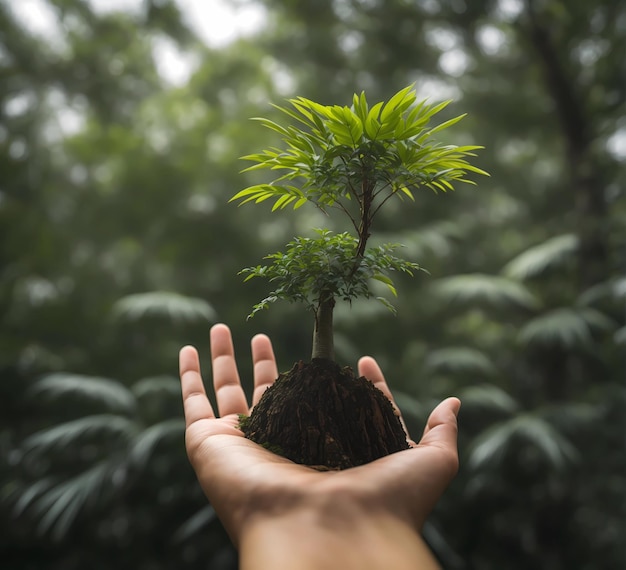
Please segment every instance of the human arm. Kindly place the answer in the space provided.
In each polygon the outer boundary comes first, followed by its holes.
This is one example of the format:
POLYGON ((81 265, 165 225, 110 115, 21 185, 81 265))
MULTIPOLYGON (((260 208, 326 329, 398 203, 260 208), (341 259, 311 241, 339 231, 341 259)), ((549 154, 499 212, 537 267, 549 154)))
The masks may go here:
MULTIPOLYGON (((457 470, 456 417, 460 403, 455 397, 442 402, 431 414, 422 439, 407 450, 385 457, 363 466, 342 471, 320 472, 278 456, 247 440, 237 428, 239 414, 250 413, 239 379, 230 332, 225 325, 216 325, 211 331, 213 380, 220 417, 216 416, 204 390, 196 350, 190 346, 181 349, 180 368, 187 430, 186 437, 187 450, 201 485, 240 553, 241 569, 248 570, 260 568, 293 569, 314 570, 325 568, 359 569, 404 568, 429 570, 439 568, 419 534, 424 520, 457 470)), ((257 335, 252 341, 255 386, 253 406, 278 375, 270 341, 265 335, 257 335)), ((378 365, 372 358, 364 357, 359 363, 359 371, 391 398, 390 392, 378 365)))

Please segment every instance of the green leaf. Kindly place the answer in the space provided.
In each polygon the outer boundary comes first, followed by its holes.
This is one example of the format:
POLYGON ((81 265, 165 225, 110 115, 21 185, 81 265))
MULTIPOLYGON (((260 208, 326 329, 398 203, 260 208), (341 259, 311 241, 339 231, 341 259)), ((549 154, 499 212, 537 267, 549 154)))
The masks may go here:
POLYGON ((553 346, 559 346, 566 349, 589 348, 593 343, 593 330, 607 331, 614 327, 614 323, 596 310, 588 308, 581 309, 566 307, 553 310, 534 318, 525 324, 519 332, 519 340, 524 344, 548 347, 553 346))
POLYGON ((271 211, 283 208, 295 200, 297 200, 296 204, 300 203, 299 208, 302 204, 302 199, 306 202, 308 198, 303 194, 302 190, 292 185, 286 186, 263 184, 259 184, 247 188, 239 192, 232 197, 229 201, 241 200, 240 205, 252 201, 259 203, 268 199, 275 199, 276 201, 271 211))
POLYGON ((384 306, 392 313, 395 315, 396 313, 397 315, 397 311, 396 307, 391 304, 388 300, 383 297, 377 295, 376 300, 378 301, 384 306))
POLYGON ((40 398, 55 401, 65 401, 68 396, 72 396, 82 399, 102 404, 104 408, 123 413, 130 413, 135 411, 136 403, 134 395, 124 386, 117 381, 105 378, 66 373, 55 373, 42 377, 28 392, 28 396, 32 398, 40 398))
MULTIPOLYGON (((464 176, 468 173, 486 175, 484 171, 470 164, 466 158, 474 155, 472 151, 482 147, 469 145, 458 147, 453 145, 441 146, 428 138, 430 134, 454 125, 460 116, 425 131, 429 119, 445 107, 448 101, 430 106, 422 102, 417 103, 413 85, 399 91, 386 102, 379 102, 369 107, 364 93, 352 95, 352 107, 337 105, 325 106, 302 97, 289 100, 290 108, 277 107, 287 116, 305 126, 300 128, 257 117, 257 121, 280 134, 286 146, 285 150, 273 148, 243 157, 255 163, 243 172, 267 169, 284 172, 268 184, 259 184, 240 191, 230 200, 241 203, 260 203, 269 199, 275 199, 272 210, 276 211, 293 202, 296 209, 302 206, 305 198, 323 209, 333 206, 351 218, 353 209, 346 202, 356 199, 361 200, 367 193, 360 197, 353 189, 373 184, 381 206, 386 199, 379 190, 386 188, 390 191, 414 200, 415 189, 425 187, 437 191, 453 190, 453 182, 475 183, 464 176), (294 180, 300 184, 301 193, 295 200, 282 195, 295 195, 279 183, 284 180, 294 180)), ((366 210, 377 212, 379 207, 375 206, 366 210)), ((350 219, 351 224, 357 227, 356 220, 350 219)))
POLYGON ((65 448, 76 445, 95 436, 106 435, 109 440, 115 439, 128 442, 137 428, 135 421, 122 416, 110 414, 88 416, 53 426, 32 434, 23 443, 23 449, 27 452, 49 452, 59 448, 65 448))
POLYGON ((493 411, 506 414, 513 414, 519 412, 519 405, 508 393, 498 386, 491 384, 483 384, 470 386, 462 389, 458 394, 463 404, 463 409, 483 413, 486 411, 493 411))
POLYGON ((365 122, 365 132, 371 141, 377 140, 378 134, 380 130, 381 126, 379 119, 380 111, 383 106, 384 102, 379 102, 372 107, 369 112, 365 122))
POLYGON ((134 383, 131 388, 133 393, 137 399, 148 398, 163 395, 174 397, 180 399, 180 382, 177 378, 170 376, 155 376, 144 378, 134 383))
POLYGON ((448 372, 463 374, 479 374, 489 376, 496 375, 496 369, 489 358, 483 353, 476 349, 468 347, 448 347, 431 351, 425 362, 425 368, 430 371, 435 373, 448 372))
POLYGON ((289 137, 290 133, 287 128, 284 127, 269 119, 261 117, 252 117, 251 120, 260 122, 264 126, 279 133, 280 134, 289 137))
POLYGON ((115 317, 132 321, 137 321, 149 316, 156 316, 163 317, 175 322, 214 321, 216 317, 216 313, 211 305, 202 299, 188 296, 169 291, 153 291, 125 296, 113 305, 113 313, 115 317))
POLYGON ((158 445, 165 441, 169 440, 177 443, 182 440, 184 435, 185 423, 183 419, 179 418, 165 420, 151 426, 137 434, 132 443, 129 449, 127 457, 132 464, 142 469, 146 469, 158 445))
POLYGON ((467 116, 467 114, 463 114, 446 121, 427 131, 427 136, 431 136, 436 133, 446 129, 452 126, 457 123, 465 117, 467 116))
POLYGON ((67 535, 79 516, 88 505, 96 503, 103 498, 110 480, 113 467, 110 462, 104 461, 77 475, 66 479, 54 486, 50 487, 31 501, 30 507, 39 518, 38 530, 41 535, 51 533, 53 540, 61 540, 67 535))
POLYGON ((626 344, 626 326, 623 326, 614 333, 614 339, 615 343, 621 346, 626 344))
POLYGON ((376 274, 371 277, 376 280, 385 284, 390 290, 395 297, 397 297, 397 292, 393 284, 393 282, 388 276, 380 274, 376 274))
POLYGON ((399 113, 403 112, 412 105, 416 98, 414 91, 415 84, 411 84, 394 94, 385 105, 380 115, 380 119, 383 123, 388 121, 394 113, 399 113))
POLYGON ((364 128, 369 111, 368 103, 366 97, 365 92, 362 91, 360 95, 354 94, 353 97, 353 109, 355 113, 358 117, 360 121, 363 128, 364 128))
POLYGON ((437 294, 455 303, 461 303, 465 305, 480 304, 498 308, 504 307, 530 309, 537 309, 540 305, 539 300, 525 287, 521 283, 502 277, 483 274, 468 274, 455 276, 438 280, 433 285, 437 294))
POLYGON ((467 462, 469 469, 494 468, 500 464, 507 453, 517 453, 522 445, 531 447, 554 469, 558 470, 563 469, 579 460, 579 454, 571 442, 558 432, 544 420, 530 414, 524 414, 490 427, 473 441, 467 462))
POLYGON ((626 300, 626 276, 609 280, 595 285, 582 293, 577 302, 582 305, 589 305, 604 302, 615 303, 616 308, 623 307, 626 300))
POLYGON ((578 239, 576 235, 572 234, 565 234, 551 238, 544 242, 528 249, 509 262, 502 271, 504 275, 516 279, 523 280, 541 275, 546 271, 554 267, 560 266, 571 259, 578 248, 578 239))
POLYGON ((407 196, 413 201, 415 201, 415 199, 411 191, 405 186, 400 186, 400 191, 407 196))

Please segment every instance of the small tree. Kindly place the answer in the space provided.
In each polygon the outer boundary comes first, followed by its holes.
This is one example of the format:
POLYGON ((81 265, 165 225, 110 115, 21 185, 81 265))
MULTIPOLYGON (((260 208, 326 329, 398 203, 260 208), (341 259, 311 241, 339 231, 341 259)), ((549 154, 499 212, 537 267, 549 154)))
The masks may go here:
MULTIPOLYGON (((479 146, 443 145, 436 142, 432 136, 463 119, 461 115, 430 128, 429 123, 449 102, 429 106, 425 101, 418 102, 412 84, 398 92, 386 102, 380 102, 370 107, 364 93, 354 95, 352 106, 325 106, 301 97, 289 100, 289 106, 275 107, 286 115, 290 124, 282 125, 266 118, 256 118, 266 127, 280 134, 284 143, 283 148, 270 148, 242 158, 255 162, 246 171, 266 169, 280 173, 271 183, 256 184, 239 192, 230 200, 242 203, 273 201, 272 212, 292 206, 294 211, 310 201, 324 212, 339 211, 349 222, 352 230, 336 234, 327 229, 317 230, 317 237, 295 237, 283 251, 265 256, 271 263, 241 270, 247 280, 257 277, 268 278, 275 286, 274 290, 253 308, 251 315, 280 299, 304 303, 314 314, 314 327, 311 372, 304 374, 302 365, 296 367, 285 377, 299 380, 289 386, 279 380, 256 407, 243 430, 252 440, 283 450, 294 449, 284 455, 298 462, 342 469, 406 447, 404 432, 396 417, 396 443, 388 447, 383 433, 378 450, 370 451, 372 441, 391 424, 388 419, 375 427, 365 439, 366 452, 353 459, 354 440, 367 427, 362 425, 361 416, 348 419, 350 409, 363 405, 363 397, 355 398, 351 404, 336 401, 325 413, 338 415, 332 410, 341 409, 342 422, 321 421, 320 403, 334 398, 338 391, 318 395, 305 408, 317 408, 310 423, 303 422, 301 412, 274 429, 266 429, 263 423, 297 408, 309 392, 325 382, 307 383, 310 376, 336 377, 344 374, 334 363, 333 336, 333 311, 337 301, 372 297, 371 280, 383 282, 395 297, 396 291, 390 273, 396 271, 413 274, 420 266, 393 255, 399 244, 368 247, 374 219, 386 203, 393 198, 414 201, 416 191, 426 188, 436 192, 451 190, 455 182, 474 183, 466 178, 468 172, 487 174, 466 161, 479 146), (298 423, 299 435, 285 437, 283 426, 298 423), (287 404, 273 391, 283 389, 290 393, 291 402, 287 404), (331 362, 335 369, 331 374, 320 365, 321 361, 331 362), (329 450, 318 453, 321 440, 329 450), (266 419, 257 420, 255 414, 267 413, 266 419), (327 431, 327 423, 333 425, 332 432, 327 431), (348 441, 337 443, 345 435, 348 441)), ((386 298, 376 297, 389 308, 394 309, 386 298)), ((394 415, 390 403, 386 401, 386 413, 394 415)), ((367 391, 366 399, 379 397, 367 391)), ((382 408, 379 400, 376 414, 382 408)))
MULTIPOLYGON (((272 212, 291 205, 295 210, 310 201, 325 212, 336 209, 349 220, 354 233, 333 234, 330 230, 318 230, 316 238, 297 237, 288 244, 285 251, 267 255, 272 264, 243 269, 246 279, 265 277, 277 287, 253 309, 252 315, 279 299, 304 303, 315 315, 312 358, 334 359, 332 323, 333 310, 337 299, 349 301, 359 297, 371 298, 371 279, 383 282, 396 295, 390 272, 400 271, 411 275, 420 267, 415 263, 403 260, 393 254, 399 244, 387 244, 375 248, 367 247, 374 219, 386 202, 394 197, 414 201, 414 192, 422 187, 438 192, 452 190, 454 182, 475 183, 465 178, 468 172, 487 174, 465 160, 480 146, 441 145, 433 139, 433 135, 457 123, 464 114, 429 128, 431 118, 446 107, 449 101, 430 106, 424 101, 417 103, 413 86, 408 86, 397 93, 388 101, 369 106, 364 93, 354 95, 352 106, 325 106, 301 97, 289 100, 291 107, 275 107, 305 128, 279 124, 266 118, 256 118, 265 126, 279 133, 286 145, 283 149, 272 148, 242 158, 256 162, 245 171, 264 169, 282 172, 273 182, 248 187, 231 198, 241 204, 274 200, 272 212)), ((383 297, 375 297, 392 310, 393 306, 383 297)))

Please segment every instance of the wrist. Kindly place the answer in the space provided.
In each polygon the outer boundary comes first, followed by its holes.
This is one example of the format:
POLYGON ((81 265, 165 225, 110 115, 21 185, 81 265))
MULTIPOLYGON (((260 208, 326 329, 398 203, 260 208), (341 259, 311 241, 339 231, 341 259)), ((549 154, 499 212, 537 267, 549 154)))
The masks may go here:
POLYGON ((376 570, 381 568, 434 570, 439 568, 416 528, 407 521, 384 509, 355 497, 349 492, 323 492, 320 488, 317 493, 309 493, 285 508, 284 504, 280 507, 251 517, 242 528, 240 547, 241 569, 254 570, 258 568, 292 569, 296 559, 300 570, 313 570, 329 568, 376 570))

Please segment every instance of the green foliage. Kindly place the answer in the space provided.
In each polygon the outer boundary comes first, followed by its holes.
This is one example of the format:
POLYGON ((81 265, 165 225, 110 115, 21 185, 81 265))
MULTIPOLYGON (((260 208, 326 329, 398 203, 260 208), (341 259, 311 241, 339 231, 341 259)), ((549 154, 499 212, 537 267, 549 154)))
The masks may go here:
POLYGON ((566 261, 571 260, 578 247, 578 239, 576 235, 572 234, 564 234, 566 235, 557 236, 546 241, 525 251, 509 262, 503 270, 503 274, 511 278, 516 279, 523 280, 541 275, 545 270, 561 265, 566 261))
MULTIPOLYGON (((395 296, 396 290, 388 273, 393 270, 411 274, 418 266, 390 255, 397 245, 386 245, 372 250, 366 247, 374 219, 386 202, 393 196, 415 200, 414 192, 422 187, 437 191, 453 190, 453 182, 472 182, 466 179, 467 173, 487 174, 466 160, 479 146, 440 145, 432 136, 459 122, 463 115, 445 121, 433 127, 429 126, 430 119, 445 108, 449 101, 430 106, 424 101, 418 102, 414 87, 410 84, 387 100, 370 106, 364 93, 353 95, 352 106, 326 106, 302 97, 289 100, 290 107, 275 107, 294 124, 283 125, 267 118, 256 118, 266 127, 280 135, 284 144, 283 149, 275 147, 242 158, 256 163, 243 172, 262 170, 281 171, 280 176, 269 183, 256 184, 238 192, 230 199, 241 204, 274 200, 272 212, 292 204, 295 211, 309 200, 324 211, 334 207, 348 217, 356 235, 321 233, 318 239, 297 238, 288 245, 286 253, 270 254, 273 265, 244 269, 249 278, 263 276, 278 284, 277 288, 253 308, 252 315, 279 299, 302 302, 315 312, 314 354, 333 359, 331 332, 326 325, 320 331, 323 341, 317 342, 320 322, 331 323, 333 318, 318 319, 318 312, 323 306, 332 312, 336 298, 348 301, 361 297, 370 298, 369 279, 383 282, 395 296), (322 354, 317 354, 317 346, 325 347, 322 354)), ((395 310, 386 298, 376 297, 390 309, 395 310)))
POLYGON ((552 469, 563 470, 579 459, 579 455, 575 447, 563 436, 548 423, 544 419, 531 414, 521 414, 501 423, 495 424, 475 439, 469 451, 468 464, 471 469, 480 469, 497 466, 505 461, 507 453, 515 452, 515 448, 530 445, 552 469))
MULTIPOLYGON (((396 244, 387 244, 376 247, 367 248, 359 260, 356 255, 359 239, 347 233, 334 234, 329 230, 317 230, 318 238, 297 237, 287 245, 285 252, 276 252, 265 257, 273 261, 271 265, 246 268, 240 272, 246 275, 246 281, 256 277, 263 277, 272 282, 278 283, 278 287, 259 303, 255 305, 250 317, 279 299, 304 303, 308 309, 315 311, 324 301, 335 298, 350 301, 360 297, 369 299, 373 294, 370 284, 372 279, 381 282, 396 296, 396 290, 392 280, 387 276, 391 271, 398 271, 411 275, 420 267, 415 263, 406 261, 394 256, 392 252, 400 246, 396 244)), ((385 298, 376 298, 393 311, 393 307, 385 298)))
POLYGON ((626 277, 616 277, 616 278, 598 283, 586 290, 579 296, 578 301, 581 305, 609 305, 617 308, 621 308, 626 300, 626 277))
POLYGON ((553 310, 530 320, 519 330, 519 341, 529 345, 556 346, 572 350, 593 347, 593 332, 606 331, 614 328, 614 323, 602 313, 590 308, 579 309, 566 307, 553 310))
POLYGON ((65 537, 81 512, 92 503, 97 500, 103 500, 103 490, 107 485, 113 474, 112 467, 108 462, 97 463, 74 477, 68 477, 56 484, 49 485, 47 489, 38 483, 24 491, 16 505, 14 512, 18 516, 28 509, 39 518, 38 533, 43 534, 51 533, 54 539, 59 540, 65 537))
POLYGON ((169 291, 153 291, 151 292, 129 295, 117 301, 113 307, 114 315, 121 318, 133 321, 143 318, 148 315, 163 316, 168 318, 175 322, 180 321, 192 321, 200 319, 211 321, 215 320, 215 311, 204 299, 193 298, 169 291))
POLYGON ((425 369, 431 372, 448 372, 464 374, 473 373, 487 376, 491 376, 495 374, 496 370, 489 357, 480 351, 469 347, 445 347, 430 352, 425 362, 425 369))
MULTIPOLYGON (((16 15, 25 2, 1 2, 0 167, 0 519, 5 526, 0 541, 4 566, 71 570, 103 567, 235 570, 236 557, 183 454, 177 381, 161 375, 175 373, 176 353, 182 343, 206 347, 207 317, 175 318, 154 297, 154 310, 111 318, 116 301, 138 292, 166 291, 205 301, 232 327, 243 382, 253 377, 245 346, 260 324, 271 334, 280 366, 286 366, 309 347, 309 323, 279 310, 264 313, 262 324, 243 321, 241 311, 257 302, 255 287, 242 287, 234 275, 241 267, 326 223, 323 213, 340 209, 339 204, 301 207, 287 217, 270 212, 280 195, 266 199, 266 207, 233 209, 225 204, 238 188, 267 182, 294 171, 259 169, 238 175, 237 157, 274 145, 279 153, 292 153, 279 132, 251 125, 247 117, 260 116, 311 133, 304 123, 266 104, 303 93, 322 103, 351 102, 352 93, 364 87, 371 102, 389 100, 401 87, 414 81, 418 100, 456 100, 431 117, 433 126, 454 118, 457 105, 468 117, 432 137, 462 145, 484 144, 479 165, 491 174, 478 192, 442 193, 386 190, 377 198, 389 197, 375 221, 376 243, 404 243, 403 256, 429 269, 434 279, 415 279, 394 302, 399 316, 390 319, 375 303, 358 303, 336 315, 339 356, 352 364, 365 352, 377 356, 414 438, 420 434, 430 410, 441 398, 456 394, 463 400, 459 432, 462 469, 429 520, 441 533, 431 544, 445 568, 492 570, 626 568, 624 494, 626 488, 624 358, 626 342, 624 256, 626 171, 623 167, 624 33, 625 2, 618 0, 579 2, 411 2, 396 0, 361 2, 260 0, 268 24, 252 37, 219 48, 203 46, 175 16, 175 0, 152 0, 130 12, 117 12, 83 0, 37 1, 46 22, 16 15), (502 457, 468 469, 471 446, 492 427, 529 413, 551 427, 532 438, 509 428, 502 457), (93 428, 67 445, 22 446, 29 436, 103 413, 123 418, 110 430, 93 428), (88 492, 46 534, 37 530, 54 502, 37 499, 67 481, 88 492), (68 390, 28 392, 40 378, 63 371, 79 379, 68 390), (485 377, 462 354, 442 353, 451 347, 470 347, 487 357, 497 374, 485 377), (557 446, 575 446, 582 461, 563 461, 540 445, 555 432, 557 446), (589 306, 616 324, 609 330, 579 312, 589 306), (161 44, 183 58, 172 67, 156 48, 161 44), (182 72, 175 87, 160 72, 173 67, 182 72), (112 390, 92 384, 83 378, 116 379, 112 390), (458 277, 455 294, 439 294, 439 286, 458 277), (533 342, 520 342, 520 332, 534 323, 533 342), (423 369, 432 354, 441 356, 435 368, 423 369), (62 519, 58 531, 59 542, 51 546, 49 537, 62 519), (493 277, 523 288, 521 296, 493 277), (170 430, 149 428, 171 420, 170 430), (128 421, 128 436, 114 431, 128 421), (17 517, 16 502, 27 506, 17 517)), ((306 194, 302 177, 274 182, 306 194)), ((357 200, 340 199, 352 217, 359 215, 357 200)), ((338 233, 347 229, 330 220, 329 227, 338 233)), ((304 118, 291 103, 285 109, 304 118)), ((60 487, 57 498, 73 487, 60 487)))
POLYGON ((540 304, 538 299, 522 284, 513 280, 497 276, 481 274, 472 274, 468 275, 458 275, 439 280, 435 285, 437 294, 455 303, 464 304, 476 303, 491 307, 516 307, 526 309, 536 309, 540 304))
POLYGON ((622 327, 614 333, 614 339, 615 343, 622 346, 626 345, 626 326, 622 327))
POLYGON ((92 401, 104 406, 113 411, 120 413, 132 413, 135 409, 135 403, 133 395, 124 385, 111 379, 66 373, 56 373, 45 376, 30 389, 30 396, 50 401, 63 397, 68 401, 75 397, 77 401, 92 401))
POLYGON ((100 414, 88 416, 60 424, 31 435, 23 441, 23 449, 27 452, 40 452, 47 453, 55 451, 55 448, 65 448, 80 445, 82 441, 102 437, 112 440, 121 439, 120 443, 124 444, 124 439, 132 434, 133 421, 128 418, 111 414, 100 414))
MULTIPOLYGON (((128 389, 116 381, 103 378, 58 374, 40 379, 29 392, 32 399, 45 397, 51 407, 66 405, 70 396, 91 400, 96 411, 65 422, 50 425, 32 434, 23 441, 20 451, 24 456, 26 464, 35 465, 44 462, 49 464, 48 477, 25 486, 14 504, 13 511, 15 516, 31 515, 38 519, 37 530, 40 535, 48 535, 57 541, 65 538, 86 515, 103 507, 108 501, 121 496, 128 490, 131 474, 148 474, 159 458, 160 448, 169 446, 170 451, 179 446, 184 429, 183 418, 158 418, 155 423, 146 426, 141 420, 141 411, 149 405, 150 392, 161 391, 167 380, 161 376, 150 391, 147 386, 153 379, 141 379, 134 389, 128 389)), ((169 397, 178 403, 179 389, 175 394, 170 391, 169 397)))
POLYGON ((359 221, 351 215, 349 201, 354 200, 361 205, 369 192, 377 210, 390 196, 415 200, 414 192, 422 187, 445 192, 453 189, 453 183, 459 181, 474 184, 465 177, 469 172, 487 175, 484 171, 470 164, 467 160, 479 146, 442 145, 433 139, 433 135, 450 127, 462 119, 462 115, 429 128, 429 121, 450 102, 428 105, 425 100, 418 103, 414 86, 407 86, 385 102, 379 102, 370 107, 364 93, 354 94, 352 106, 325 106, 302 97, 289 100, 291 107, 275 107, 301 126, 283 125, 266 118, 256 118, 266 127, 278 133, 285 144, 284 149, 274 147, 242 158, 256 162, 244 172, 264 169, 286 171, 271 183, 253 185, 235 194, 231 201, 259 203, 269 199, 274 199, 273 211, 292 204, 296 210, 309 200, 321 208, 336 206, 350 216, 356 229, 359 221), (284 183, 298 181, 300 186, 284 183))
POLYGON ((492 384, 477 384, 465 388, 459 392, 459 397, 463 403, 464 408, 469 408, 472 410, 478 410, 482 413, 488 412, 494 412, 504 413, 508 415, 513 414, 519 411, 519 405, 511 395, 501 388, 492 384))

